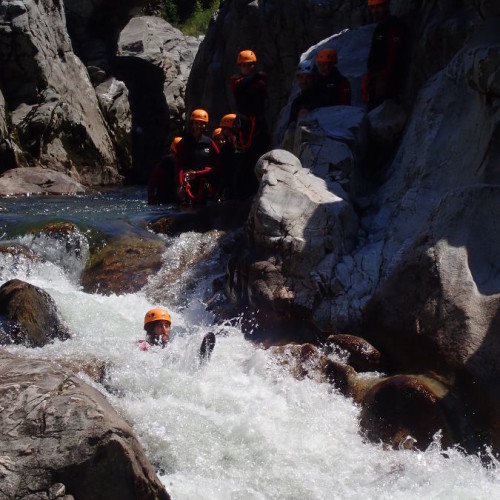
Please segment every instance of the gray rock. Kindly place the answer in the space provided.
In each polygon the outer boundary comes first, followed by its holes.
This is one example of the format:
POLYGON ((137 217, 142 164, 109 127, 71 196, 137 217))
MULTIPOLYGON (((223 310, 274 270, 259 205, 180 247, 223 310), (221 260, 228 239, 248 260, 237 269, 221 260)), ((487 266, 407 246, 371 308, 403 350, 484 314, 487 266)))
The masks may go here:
MULTIPOLYGON (((25 106, 27 112, 12 120, 14 126, 10 132, 11 137, 17 137, 18 146, 22 151, 23 160, 33 166, 43 166, 55 170, 69 172, 72 176, 89 184, 99 184, 114 183, 120 180, 116 155, 85 68, 72 51, 71 43, 67 33, 64 8, 61 3, 50 0, 35 2, 28 0, 6 0, 0 10, 0 40, 9 50, 0 53, 0 70, 3 93, 9 108, 15 116, 17 108, 25 106)), ((23 161, 18 161, 12 166, 21 165, 23 161)))
POLYGON ((0 196, 16 195, 25 194, 30 195, 50 194, 54 195, 69 194, 82 194, 86 192, 87 188, 72 178, 61 172, 51 170, 40 167, 35 167, 31 168, 17 168, 9 170, 0 176, 0 196))
POLYGON ((130 427, 112 408, 103 395, 68 371, 46 361, 20 358, 1 350, 0 355, 0 403, 2 410, 0 417, 0 473, 2 477, 2 493, 5 498, 33 499, 33 491, 37 492, 36 498, 76 498, 86 500, 119 498, 124 500, 147 499, 167 500, 169 496, 154 472, 130 427))

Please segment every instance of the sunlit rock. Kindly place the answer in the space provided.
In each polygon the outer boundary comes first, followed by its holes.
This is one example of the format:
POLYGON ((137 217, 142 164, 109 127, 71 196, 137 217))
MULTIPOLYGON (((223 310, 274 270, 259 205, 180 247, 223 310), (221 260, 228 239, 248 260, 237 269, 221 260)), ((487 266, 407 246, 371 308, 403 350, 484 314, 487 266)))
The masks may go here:
MULTIPOLYGON (((28 0, 3 2, 0 12, 0 36, 3 47, 10 47, 0 55, 0 72, 2 76, 2 92, 9 109, 10 137, 15 137, 25 162, 32 166, 41 166, 66 173, 84 184, 104 184, 115 183, 120 180, 116 155, 85 67, 73 51, 66 27, 64 4, 50 0, 35 2, 28 0)), ((20 161, 10 167, 22 166, 24 162, 20 161)))
POLYGON ((324 181, 311 173, 309 169, 303 168, 298 159, 290 153, 283 150, 275 150, 262 156, 256 167, 256 174, 261 179, 259 191, 254 200, 246 226, 245 252, 236 257, 231 265, 233 272, 229 279, 229 291, 236 300, 248 301, 255 306, 268 308, 286 316, 293 310, 302 311, 304 319, 314 311, 322 280, 328 276, 321 269, 322 262, 328 259, 330 271, 340 259, 353 248, 357 233, 357 217, 351 205, 346 201, 329 191, 324 181))
POLYGON ((87 188, 75 180, 64 173, 39 167, 31 168, 16 168, 7 171, 0 176, 0 196, 17 195, 34 195, 49 194, 53 195, 74 194, 83 194, 87 192, 87 188))
POLYGON ((23 281, 15 279, 4 283, 0 288, 0 343, 5 344, 15 343, 35 347, 40 347, 56 339, 63 340, 70 338, 70 334, 66 325, 62 322, 58 308, 54 301, 46 291, 23 281))
POLYGON ((37 498, 59 498, 64 493, 66 499, 120 498, 124 500, 149 499, 167 500, 169 496, 153 470, 129 425, 116 413, 102 394, 68 371, 46 361, 20 358, 0 351, 0 404, 2 408, 0 415, 0 471, 2 478, 1 492, 5 498, 34 498, 33 492, 37 491, 37 498))

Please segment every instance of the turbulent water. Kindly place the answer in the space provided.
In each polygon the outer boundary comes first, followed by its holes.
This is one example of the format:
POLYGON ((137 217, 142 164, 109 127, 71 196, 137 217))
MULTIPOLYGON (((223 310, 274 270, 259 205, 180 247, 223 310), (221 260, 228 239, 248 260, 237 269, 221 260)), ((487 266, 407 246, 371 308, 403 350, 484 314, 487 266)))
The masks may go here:
POLYGON ((145 220, 164 210, 147 207, 142 192, 129 191, 88 198, 7 199, 0 201, 0 243, 12 241, 24 244, 43 256, 45 261, 33 263, 23 257, 0 254, 0 283, 16 277, 43 288, 53 297, 72 333, 72 339, 36 349, 8 346, 9 351, 35 357, 104 360, 109 368, 105 386, 96 385, 133 427, 165 487, 174 500, 193 499, 382 499, 498 499, 500 488, 499 462, 492 458, 485 467, 478 457, 463 454, 457 449, 442 451, 437 435, 434 444, 425 452, 383 450, 382 446, 366 443, 358 433, 358 407, 325 384, 309 379, 299 381, 284 372, 268 352, 246 341, 237 326, 212 326, 213 318, 205 309, 206 293, 214 276, 220 271, 215 250, 213 260, 203 261, 194 285, 185 274, 166 290, 161 287, 165 273, 170 273, 181 257, 199 244, 216 246, 217 239, 192 233, 168 239, 163 268, 139 294, 104 296, 84 293, 78 285, 78 277, 92 244, 103 234, 115 234, 126 231, 145 231, 145 220), (153 306, 164 306, 172 312, 173 333, 168 349, 143 352, 137 349, 134 342, 143 336, 142 323, 145 312, 153 306), (84 244, 75 253, 49 239, 33 235, 30 230, 56 220, 71 221, 79 226, 84 244), (217 341, 211 360, 201 366, 197 354, 202 336, 210 330, 217 332, 217 341))

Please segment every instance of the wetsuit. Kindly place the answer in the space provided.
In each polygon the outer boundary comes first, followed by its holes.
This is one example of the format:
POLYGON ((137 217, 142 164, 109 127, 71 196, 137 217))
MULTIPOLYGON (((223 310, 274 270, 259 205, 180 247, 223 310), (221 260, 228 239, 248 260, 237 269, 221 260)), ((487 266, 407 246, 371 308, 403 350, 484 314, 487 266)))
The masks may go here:
POLYGON ((321 107, 340 105, 351 105, 351 87, 348 79, 340 73, 337 67, 334 67, 331 73, 326 76, 320 76, 316 90, 318 93, 321 107))
POLYGON ((397 98, 402 89, 407 72, 409 55, 408 46, 408 31, 406 25, 398 18, 394 16, 389 16, 384 20, 379 22, 374 31, 367 63, 367 109, 372 109, 380 104, 387 98, 397 98))

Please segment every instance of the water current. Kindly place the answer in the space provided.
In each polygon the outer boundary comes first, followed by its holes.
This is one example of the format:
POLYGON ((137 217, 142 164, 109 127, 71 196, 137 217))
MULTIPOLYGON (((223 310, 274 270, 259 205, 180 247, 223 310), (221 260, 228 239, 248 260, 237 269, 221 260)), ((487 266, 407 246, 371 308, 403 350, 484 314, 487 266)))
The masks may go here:
POLYGON ((438 434, 434 443, 424 452, 386 450, 381 446, 364 442, 357 423, 360 408, 327 385, 312 379, 296 380, 282 369, 269 352, 247 341, 235 321, 230 325, 214 326, 212 317, 205 307, 207 291, 221 264, 217 258, 217 241, 192 232, 165 239, 167 246, 162 270, 139 293, 107 296, 85 293, 77 282, 88 253, 85 244, 78 256, 48 239, 33 236, 32 230, 54 221, 68 221, 78 225, 88 248, 104 235, 146 231, 146 221, 164 213, 168 209, 147 206, 143 190, 129 190, 79 198, 7 198, 0 201, 0 243, 19 242, 44 256, 44 262, 32 262, 22 257, 0 253, 0 284, 11 278, 22 279, 46 290, 54 299, 72 333, 72 339, 36 349, 14 346, 4 347, 10 351, 31 357, 104 360, 109 368, 105 387, 83 378, 105 394, 115 408, 132 426, 165 487, 174 500, 209 499, 224 500, 291 499, 481 499, 500 498, 500 464, 493 458, 485 465, 476 455, 466 455, 458 449, 441 450, 438 434), (163 350, 140 352, 135 345, 136 340, 143 337, 142 322, 146 311, 153 306, 165 306, 173 316, 173 332, 169 346, 163 350), (213 259, 205 260, 194 285, 188 286, 189 277, 182 276, 162 294, 162 278, 182 255, 201 243, 214 246, 213 259), (217 341, 211 360, 200 366, 197 353, 202 336, 210 330, 217 332, 217 341))

